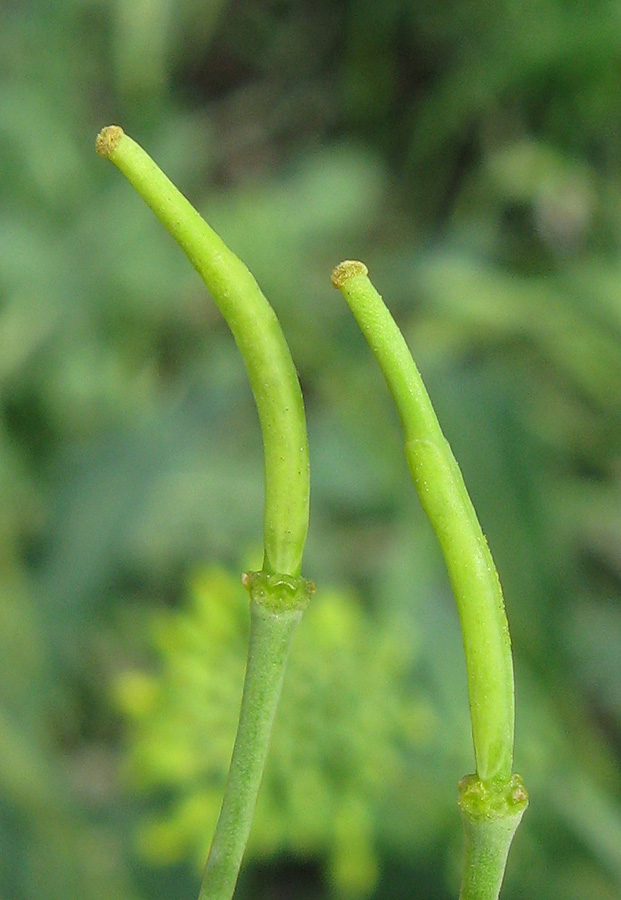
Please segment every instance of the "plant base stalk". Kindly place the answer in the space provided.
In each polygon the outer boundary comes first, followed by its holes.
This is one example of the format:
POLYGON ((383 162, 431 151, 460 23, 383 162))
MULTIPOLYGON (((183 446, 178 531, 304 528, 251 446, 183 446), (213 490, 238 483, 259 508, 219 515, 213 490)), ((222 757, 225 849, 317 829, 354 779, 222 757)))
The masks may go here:
POLYGON ((251 623, 248 659, 238 729, 222 805, 199 894, 199 900, 230 900, 234 892, 253 817, 268 750, 273 722, 280 694, 290 646, 293 636, 315 586, 304 579, 253 572, 244 576, 244 583, 251 593, 250 609, 251 623))
POLYGON ((459 803, 466 834, 465 866, 459 900, 497 900, 503 881, 508 853, 514 836, 528 803, 527 793, 519 776, 513 775, 507 783, 486 785, 474 774, 461 779, 459 786, 459 803))

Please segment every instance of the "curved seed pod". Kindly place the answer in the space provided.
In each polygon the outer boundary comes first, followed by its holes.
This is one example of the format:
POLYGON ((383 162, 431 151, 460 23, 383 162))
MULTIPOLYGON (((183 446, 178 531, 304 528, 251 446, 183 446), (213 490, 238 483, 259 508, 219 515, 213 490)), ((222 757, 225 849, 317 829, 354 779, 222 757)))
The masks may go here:
POLYGON ((264 562, 262 572, 247 573, 242 580, 250 594, 251 627, 247 666, 238 729, 222 805, 200 891, 200 900, 231 900, 250 830, 267 754, 272 725, 280 695, 291 639, 315 586, 299 577, 308 526, 309 502, 309 466, 304 408, 298 378, 278 320, 248 269, 228 248, 141 147, 116 126, 108 126, 97 137, 96 150, 113 162, 123 173, 182 248, 207 285, 232 332, 246 365, 261 424, 265 458, 264 562))
POLYGON ((477 774, 462 779, 459 788, 459 802, 466 833, 466 856, 460 900, 498 900, 510 844, 529 800, 519 776, 512 775, 514 720, 514 688, 511 646, 501 587, 491 554, 463 480, 462 474, 440 427, 430 399, 401 332, 381 298, 369 280, 367 267, 359 261, 344 261, 333 270, 332 283, 343 293, 383 372, 400 415, 405 438, 405 451, 418 496, 440 543, 458 607, 465 652, 473 738, 477 774))
POLYGON ((511 647, 500 582, 487 544, 455 458, 442 432, 430 399, 404 338, 381 297, 371 283, 363 263, 347 260, 332 272, 332 283, 341 290, 360 326, 383 372, 400 415, 405 438, 405 452, 421 503, 435 531, 444 555, 460 616, 465 651, 477 775, 484 782, 509 780, 512 766, 514 716, 514 691, 511 647))
POLYGON ((264 570, 270 572, 299 576, 309 517, 309 469, 307 439, 303 401, 295 367, 276 315, 247 267, 224 243, 143 149, 116 125, 103 128, 97 138, 96 150, 117 166, 181 247, 206 284, 233 334, 247 369, 261 424, 265 458, 264 570))

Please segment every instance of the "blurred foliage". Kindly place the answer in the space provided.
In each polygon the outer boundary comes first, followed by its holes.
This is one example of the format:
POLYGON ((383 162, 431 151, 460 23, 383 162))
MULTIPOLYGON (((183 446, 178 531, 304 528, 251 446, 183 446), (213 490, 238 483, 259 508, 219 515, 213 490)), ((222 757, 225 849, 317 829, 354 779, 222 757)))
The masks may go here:
MULTIPOLYGON (((328 858, 334 886, 345 894, 367 893, 375 885, 377 865, 372 833, 403 804, 402 794, 408 794, 415 813, 390 825, 403 830, 402 841, 428 842, 434 824, 443 819, 446 799, 438 784, 435 759, 430 774, 411 763, 416 754, 427 756, 427 769, 439 747, 439 722, 432 705, 411 678, 416 659, 417 635, 405 634, 398 621, 374 622, 354 596, 323 591, 313 602, 295 644, 249 847, 248 859, 286 852, 328 858), (425 791, 431 806, 418 807, 414 799, 425 791)), ((130 723, 130 780, 143 789, 163 789, 174 799, 168 815, 157 814, 142 830, 141 840, 146 854, 157 862, 176 860, 191 853, 202 870, 221 803, 235 730, 248 643, 247 600, 238 580, 223 570, 209 569, 194 579, 190 609, 159 614, 155 623, 155 641, 164 665, 156 677, 128 671, 119 679, 117 695, 130 723)))
POLYGON ((618 89, 621 7, 611 0, 526 0, 522 3, 245 0, 26 0, 0 9, 0 678, 0 896, 14 900, 153 900, 197 894, 196 861, 206 846, 241 689, 244 620, 231 575, 261 534, 262 462, 257 421, 240 360, 197 276, 121 177, 93 154, 94 135, 115 120, 144 145, 252 268, 283 321, 308 401, 314 505, 305 571, 321 588, 296 638, 270 772, 239 897, 320 897, 372 890, 373 897, 455 897, 462 840, 454 800, 457 781, 472 765, 459 630, 441 559, 411 490, 394 413, 361 336, 329 284, 329 269, 343 257, 363 258, 407 334, 483 521, 505 585, 519 679, 516 766, 531 790, 532 804, 514 845, 504 896, 561 900, 607 900, 621 893, 621 252, 621 95, 618 89), (124 724, 111 698, 115 684, 132 684, 160 692, 152 714, 124 724), (128 758, 146 793, 138 795, 121 776, 128 758), (427 738, 413 727, 422 703, 429 718, 427 738), (151 834, 149 860, 131 836, 151 834), (207 622, 231 632, 218 646, 207 622), (174 707, 174 677, 186 710, 174 707), (170 766, 157 784, 154 766, 170 766))

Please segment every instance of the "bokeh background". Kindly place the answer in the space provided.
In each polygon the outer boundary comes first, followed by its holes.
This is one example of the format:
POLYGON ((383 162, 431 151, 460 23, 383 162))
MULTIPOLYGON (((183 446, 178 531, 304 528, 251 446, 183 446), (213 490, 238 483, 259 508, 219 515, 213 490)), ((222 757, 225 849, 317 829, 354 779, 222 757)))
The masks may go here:
POLYGON ((473 768, 459 629, 442 562, 409 480, 397 421, 380 375, 328 273, 341 258, 363 258, 407 335, 468 483, 502 575, 515 648, 518 698, 516 764, 531 792, 531 805, 514 845, 504 891, 505 900, 611 900, 621 895, 621 8, 619 0, 478 0, 24 0, 6 3, 0 17, 0 900, 152 900, 195 897, 232 743, 242 678, 246 619, 238 573, 257 560, 262 518, 262 453, 255 411, 238 353, 197 274, 116 170, 93 153, 94 134, 116 121, 144 145, 253 271, 279 314, 298 367, 308 409, 313 483, 311 527, 305 570, 320 588, 296 641, 239 898, 449 898, 457 896, 462 838, 455 802, 457 780, 473 768))

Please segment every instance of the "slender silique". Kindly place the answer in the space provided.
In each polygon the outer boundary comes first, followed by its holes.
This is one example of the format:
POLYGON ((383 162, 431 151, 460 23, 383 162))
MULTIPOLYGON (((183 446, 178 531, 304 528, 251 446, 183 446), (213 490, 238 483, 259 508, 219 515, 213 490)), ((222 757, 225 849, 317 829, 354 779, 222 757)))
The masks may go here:
POLYGON ((250 595, 251 622, 248 659, 238 729, 221 810, 201 885, 200 900, 231 900, 251 827, 292 636, 315 587, 300 576, 309 512, 309 467, 305 416, 299 381, 278 320, 248 269, 226 246, 141 147, 114 125, 100 132, 95 145, 99 154, 112 160, 184 250, 206 284, 234 336, 246 365, 261 424, 265 461, 264 561, 262 571, 247 573, 242 580, 250 595))
POLYGON ((404 433, 406 455, 416 490, 441 546, 458 607, 465 652, 476 768, 475 783, 465 780, 460 784, 460 806, 466 825, 467 861, 461 900, 494 900, 498 895, 510 842, 527 802, 525 788, 512 772, 514 721, 514 683, 510 638, 500 583, 492 557, 456 461, 445 438, 420 375, 401 332, 382 299, 369 280, 367 267, 359 261, 344 261, 333 270, 332 281, 346 299, 381 368, 398 410, 404 433))
POLYGON ((117 126, 108 126, 98 135, 96 150, 115 164, 181 247, 206 284, 233 334, 247 369, 261 424, 265 457, 264 570, 273 573, 299 574, 308 525, 309 495, 309 469, 307 439, 303 402, 297 374, 280 325, 273 310, 246 266, 224 243, 143 149, 117 126))

